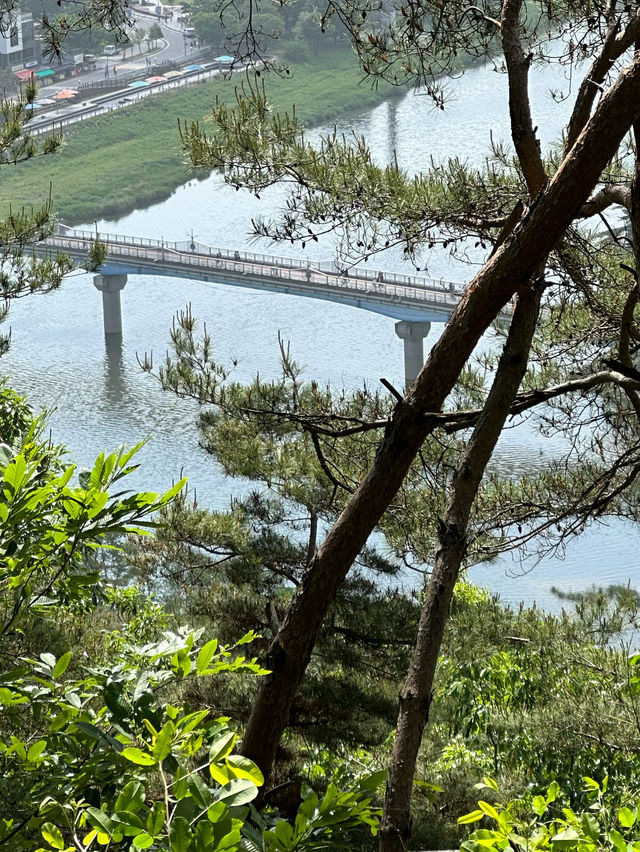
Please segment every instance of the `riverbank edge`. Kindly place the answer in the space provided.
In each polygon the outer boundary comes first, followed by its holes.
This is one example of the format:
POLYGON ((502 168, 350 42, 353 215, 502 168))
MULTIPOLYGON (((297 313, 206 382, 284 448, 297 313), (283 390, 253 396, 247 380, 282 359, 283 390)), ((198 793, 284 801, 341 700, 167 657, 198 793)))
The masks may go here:
MULTIPOLYGON (((236 75, 232 80, 211 80, 188 89, 179 89, 146 99, 141 103, 87 120, 65 132, 65 145, 62 151, 52 156, 34 158, 3 172, 3 209, 37 206, 53 187, 54 205, 58 219, 72 226, 103 218, 116 219, 165 200, 180 186, 193 179, 205 179, 209 174, 190 170, 184 163, 176 122, 202 122, 217 97, 231 100, 240 81, 236 75)), ((271 72, 267 78, 267 91, 273 108, 280 111, 289 110, 295 104, 296 114, 306 127, 316 127, 372 108, 387 100, 402 98, 411 89, 379 82, 375 85, 365 78, 354 54, 344 50, 326 51, 309 64, 292 65, 292 74, 285 78, 271 72)))

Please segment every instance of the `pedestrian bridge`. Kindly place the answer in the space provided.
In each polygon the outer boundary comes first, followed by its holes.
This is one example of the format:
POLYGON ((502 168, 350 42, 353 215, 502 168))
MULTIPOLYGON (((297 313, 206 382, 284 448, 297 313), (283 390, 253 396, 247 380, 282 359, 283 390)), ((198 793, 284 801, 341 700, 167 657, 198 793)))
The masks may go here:
POLYGON ((412 382, 423 363, 423 340, 429 332, 431 322, 446 322, 464 290, 464 285, 417 275, 409 275, 358 268, 340 271, 333 264, 234 250, 216 248, 191 240, 176 242, 77 230, 58 225, 55 232, 39 245, 45 248, 60 250, 75 259, 80 267, 86 263, 89 251, 96 238, 106 245, 107 257, 94 279, 95 286, 102 292, 105 334, 122 334, 120 292, 126 284, 128 275, 159 275, 212 282, 332 301, 382 314, 396 320, 396 332, 404 342, 406 383, 412 382))
POLYGON ((214 282, 334 301, 386 315, 397 320, 446 322, 457 303, 465 286, 444 280, 357 268, 341 274, 333 264, 211 247, 196 241, 173 242, 76 230, 58 225, 56 233, 44 241, 46 245, 60 250, 81 261, 86 260, 88 249, 97 238, 107 246, 107 259, 100 271, 103 275, 122 274, 152 274, 214 282))

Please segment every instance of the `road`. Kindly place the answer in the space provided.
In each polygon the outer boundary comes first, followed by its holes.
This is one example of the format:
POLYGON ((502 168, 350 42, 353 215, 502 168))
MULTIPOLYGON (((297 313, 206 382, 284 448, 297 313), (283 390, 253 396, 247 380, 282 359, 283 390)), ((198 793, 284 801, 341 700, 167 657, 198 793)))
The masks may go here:
MULTIPOLYGON (((154 65, 167 61, 182 65, 195 63, 204 65, 204 71, 189 73, 166 82, 133 89, 125 86, 118 90, 110 89, 83 99, 81 95, 72 102, 62 102, 55 106, 51 106, 34 116, 29 125, 32 133, 39 134, 133 103, 158 92, 188 84, 220 73, 220 64, 202 63, 200 51, 194 48, 185 36, 183 27, 174 21, 168 23, 160 22, 164 38, 156 49, 143 53, 134 53, 123 60, 122 52, 110 57, 98 57, 96 70, 79 74, 68 80, 40 88, 38 99, 50 99, 64 88, 76 88, 81 84, 104 81, 107 74, 113 80, 113 68, 117 69, 117 75, 122 78, 143 80, 151 74, 147 61, 154 65)), ((135 9, 135 25, 147 29, 158 20, 155 16, 135 9)))

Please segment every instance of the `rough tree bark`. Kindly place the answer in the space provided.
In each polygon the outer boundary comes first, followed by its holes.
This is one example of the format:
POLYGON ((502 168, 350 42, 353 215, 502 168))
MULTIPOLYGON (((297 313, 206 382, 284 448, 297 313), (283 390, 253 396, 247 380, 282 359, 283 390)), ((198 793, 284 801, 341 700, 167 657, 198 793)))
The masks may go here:
POLYGON ((493 383, 480 417, 456 469, 444 516, 440 521, 435 562, 428 584, 419 622, 417 636, 407 676, 400 694, 399 712, 387 783, 384 810, 380 834, 380 852, 404 852, 411 830, 411 794, 417 756, 430 708, 434 676, 454 588, 466 550, 469 515, 485 470, 500 436, 527 367, 529 351, 536 325, 543 284, 521 288, 508 336, 493 383))
MULTIPOLYGON (((527 366, 530 348, 536 326, 543 284, 541 279, 535 286, 521 287, 508 336, 490 392, 468 443, 457 466, 444 515, 440 520, 435 564, 428 584, 408 673, 399 697, 399 708, 394 745, 390 761, 379 844, 380 852, 403 852, 411 835, 411 795, 418 753, 431 704, 433 682, 453 592, 466 551, 469 516, 484 473, 509 415, 527 366)), ((531 57, 525 55, 521 44, 519 21, 523 0, 505 0, 501 18, 502 45, 509 78, 509 108, 512 139, 531 199, 535 199, 548 180, 532 120, 528 88, 528 79, 531 57)), ((544 274, 544 257, 539 266, 540 277, 544 274)))
POLYGON ((472 280, 412 388, 397 405, 372 466, 319 549, 294 596, 289 612, 272 644, 267 664, 273 672, 262 681, 245 733, 241 752, 255 760, 268 777, 294 696, 308 662, 324 616, 348 570, 398 490, 418 450, 436 422, 428 415, 439 411, 483 332, 514 293, 528 282, 536 269, 556 244, 594 188, 602 172, 634 120, 640 118, 640 58, 635 57, 602 99, 551 181, 540 192, 515 231, 472 280))

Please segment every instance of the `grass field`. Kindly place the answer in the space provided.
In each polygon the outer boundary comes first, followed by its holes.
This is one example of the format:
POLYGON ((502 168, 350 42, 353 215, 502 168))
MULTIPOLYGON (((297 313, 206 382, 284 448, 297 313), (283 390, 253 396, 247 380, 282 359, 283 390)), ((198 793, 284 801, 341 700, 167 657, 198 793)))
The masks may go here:
MULTIPOLYGON (((236 80, 216 80, 145 99, 142 103, 96 118, 87 120, 65 131, 65 147, 57 154, 36 158, 2 170, 2 211, 37 205, 51 192, 58 218, 71 225, 102 218, 112 218, 163 200, 191 176, 185 164, 178 133, 178 119, 188 121, 201 120, 211 108, 216 96, 232 99, 236 80)), ((271 73, 267 79, 267 91, 274 107, 283 110, 295 104, 298 117, 310 128, 353 111, 360 111, 376 104, 396 90, 382 84, 375 92, 368 82, 360 83, 362 73, 353 55, 344 50, 324 54, 313 64, 294 66, 290 80, 271 73)))

